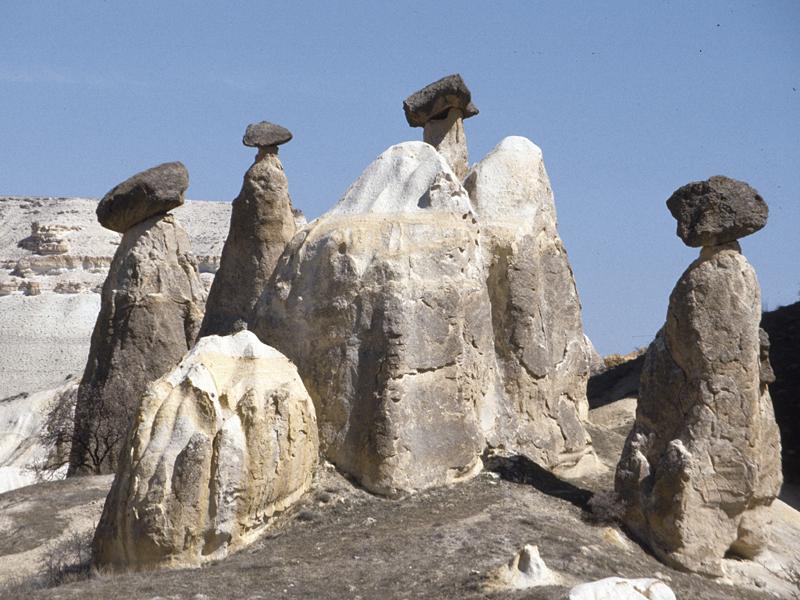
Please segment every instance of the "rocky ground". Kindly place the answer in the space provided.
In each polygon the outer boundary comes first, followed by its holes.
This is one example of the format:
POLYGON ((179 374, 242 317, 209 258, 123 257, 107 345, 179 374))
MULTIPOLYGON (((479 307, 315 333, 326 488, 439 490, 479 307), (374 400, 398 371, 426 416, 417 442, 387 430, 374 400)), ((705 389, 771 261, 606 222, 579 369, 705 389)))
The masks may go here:
MULTIPOLYGON (((679 599, 798 598, 798 574, 785 571, 800 566, 800 520, 796 511, 776 502, 774 526, 778 544, 793 545, 794 556, 766 554, 762 564, 727 559, 728 580, 714 580, 678 572, 660 563, 628 537, 613 521, 616 507, 611 496, 601 493, 591 503, 592 490, 608 490, 611 474, 574 486, 558 480, 524 460, 487 460, 488 469, 471 482, 431 490, 399 500, 382 499, 359 489, 329 467, 319 470, 312 492, 261 539, 248 549, 200 569, 136 573, 101 573, 53 588, 37 589, 37 580, 24 577, 43 571, 48 545, 98 518, 110 477, 72 479, 19 489, 0 496, 0 522, 4 531, 16 532, 0 539, 0 578, 6 581, 2 598, 142 598, 146 599, 267 598, 523 598, 562 599, 572 585, 612 576, 658 578, 669 585, 679 599), (486 587, 492 571, 506 562, 526 544, 537 545, 546 564, 563 577, 562 584, 523 590, 490 590, 486 587)), ((591 431, 603 460, 609 464, 620 447, 630 415, 630 402, 609 404, 602 413, 594 411, 591 431)))

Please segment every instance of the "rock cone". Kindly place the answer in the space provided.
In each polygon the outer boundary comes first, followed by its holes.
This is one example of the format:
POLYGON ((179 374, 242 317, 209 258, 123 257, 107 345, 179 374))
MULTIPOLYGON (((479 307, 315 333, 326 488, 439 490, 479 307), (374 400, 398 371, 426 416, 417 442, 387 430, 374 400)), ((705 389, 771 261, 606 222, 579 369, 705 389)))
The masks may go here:
POLYGON ((175 369, 151 385, 143 397, 94 540, 93 555, 95 565, 138 569, 195 565, 219 558, 252 542, 272 521, 273 515, 295 502, 309 487, 318 452, 317 429, 313 405, 292 363, 277 351, 260 343, 253 333, 243 331, 233 336, 202 338, 175 369))
POLYGON ((540 465, 565 475, 596 467, 590 439, 582 423, 588 413, 586 394, 591 348, 583 332, 580 303, 570 263, 558 232, 553 194, 540 149, 524 137, 507 137, 471 170, 464 183, 481 228, 481 244, 491 305, 493 334, 499 388, 490 443, 497 448, 526 455, 540 465))
POLYGON ((239 195, 233 202, 229 233, 222 252, 221 262, 210 291, 200 335, 224 335, 234 332, 237 322, 250 320, 254 307, 286 246, 296 232, 295 220, 288 190, 288 183, 278 153, 268 153, 260 156, 247 172, 239 195))

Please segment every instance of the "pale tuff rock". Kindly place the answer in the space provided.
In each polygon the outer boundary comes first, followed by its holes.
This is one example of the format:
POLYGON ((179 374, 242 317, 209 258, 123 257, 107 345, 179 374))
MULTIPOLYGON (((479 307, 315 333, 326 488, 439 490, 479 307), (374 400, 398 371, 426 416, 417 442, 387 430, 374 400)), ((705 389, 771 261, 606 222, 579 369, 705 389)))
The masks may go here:
POLYGON ((762 229, 766 224, 768 216, 768 206, 758 192, 746 183, 723 176, 714 176, 707 180, 688 184, 676 190, 666 203, 677 223, 677 235, 689 246, 694 247, 718 245, 734 241, 762 229))
POLYGON ((176 364, 195 340, 200 324, 205 295, 190 248, 188 236, 172 215, 159 215, 136 225, 125 233, 115 255, 102 291, 101 308, 92 336, 90 352, 78 395, 70 470, 71 474, 92 472, 100 473, 115 472, 117 455, 145 387, 176 364))
POLYGON ((334 208, 294 236, 261 300, 253 329, 263 341, 283 351, 295 362, 316 405, 323 455, 372 491, 392 495, 456 481, 474 475, 481 467, 480 455, 485 445, 479 419, 490 381, 491 319, 476 225, 470 213, 468 197, 441 156, 428 144, 412 142, 390 147, 363 173, 334 208))
POLYGON ((94 540, 93 559, 98 566, 140 569, 195 565, 220 558, 253 542, 271 523, 275 514, 297 501, 310 485, 318 453, 317 427, 314 408, 295 367, 285 356, 260 342, 253 333, 243 331, 231 336, 202 337, 176 368, 148 387, 139 408, 94 540))
POLYGON ((471 93, 459 74, 453 74, 445 77, 412 94, 404 101, 403 106, 406 118, 411 127, 424 127, 423 140, 434 146, 445 158, 459 180, 465 176, 468 168, 468 151, 462 120, 478 114, 478 109, 471 101, 471 93))
POLYGON ((649 578, 635 579, 629 579, 618 577, 610 577, 605 579, 578 585, 571 589, 568 596, 569 600, 676 600, 675 594, 667 585, 656 579, 649 578))
MULTIPOLYGON (((580 421, 586 414, 585 388, 588 366, 575 286, 555 226, 550 191, 537 187, 545 177, 539 156, 529 182, 524 173, 496 173, 502 185, 516 192, 520 219, 503 221, 486 209, 486 223, 471 210, 469 197, 442 156, 429 145, 413 141, 391 147, 372 163, 333 209, 299 232, 288 246, 258 305, 252 330, 295 361, 317 409, 323 455, 374 492, 393 495, 457 481, 474 474, 481 466, 480 456, 486 445, 524 454, 563 475, 595 468, 590 440, 580 421), (511 275, 494 267, 494 243, 523 275, 511 275), (521 219, 538 225, 539 234, 505 233, 507 227, 517 227, 521 219)), ((476 207, 491 200, 492 188, 479 182, 476 207)))
MULTIPOLYGON (((42 440, 42 435, 48 413, 56 402, 65 402, 73 408, 78 383, 76 379, 71 379, 56 388, 31 394, 23 394, 0 401, 0 493, 37 482, 40 479, 58 479, 64 477, 66 470, 66 459, 69 453, 69 438, 64 439, 62 447, 52 447, 42 440)), ((70 418, 71 414, 65 414, 65 422, 70 418)))
POLYGON ((527 544, 507 563, 489 574, 486 586, 489 590, 496 589, 525 589, 542 586, 557 585, 562 583, 562 577, 549 568, 539 554, 538 546, 527 544))
POLYGON ((586 393, 591 347, 583 332, 580 303, 566 251, 557 231, 556 214, 552 191, 540 149, 524 137, 507 137, 482 160, 472 168, 464 183, 481 228, 481 245, 490 295, 499 391, 489 443, 499 449, 526 455, 540 465, 563 475, 578 474, 597 467, 589 436, 582 423, 588 416, 586 393))
MULTIPOLYGON (((296 224, 288 189, 288 184, 281 161, 276 153, 261 154, 246 173, 240 194, 233 202, 229 233, 223 249, 220 265, 209 293, 200 336, 215 334, 221 335, 233 333, 236 321, 250 321, 254 307, 286 246, 296 232, 296 224)), ((281 139, 263 132, 265 141, 281 139)), ((246 143, 251 132, 252 124, 245 136, 246 143)))
POLYGON ((98 222, 107 228, 122 234, 135 225, 153 216, 166 213, 170 210, 183 204, 184 200, 183 195, 189 184, 188 172, 180 161, 162 164, 138 173, 120 184, 107 193, 98 204, 96 211, 98 222))
POLYGON ((69 252, 70 246, 64 234, 68 231, 78 229, 78 228, 55 224, 42 224, 35 221, 31 223, 31 235, 19 241, 19 246, 39 255, 43 255, 64 254, 69 252))
POLYGON ((616 488, 626 504, 625 522, 656 554, 672 566, 719 576, 723 557, 727 551, 751 558, 766 542, 765 512, 781 487, 780 440, 766 383, 759 324, 761 312, 760 291, 754 270, 742 254, 736 241, 722 245, 706 247, 681 277, 671 295, 666 323, 648 350, 641 377, 640 395, 635 422, 616 470, 616 488))

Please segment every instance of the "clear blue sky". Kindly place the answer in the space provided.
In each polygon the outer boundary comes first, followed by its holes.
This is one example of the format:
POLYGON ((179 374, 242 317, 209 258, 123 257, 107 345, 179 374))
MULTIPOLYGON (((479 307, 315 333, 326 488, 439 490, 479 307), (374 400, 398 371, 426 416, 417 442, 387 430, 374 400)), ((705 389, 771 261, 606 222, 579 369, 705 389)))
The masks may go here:
POLYGON ((482 113, 466 122, 471 159, 476 162, 507 134, 526 135, 542 148, 555 192, 561 232, 571 258, 583 304, 585 328, 603 354, 646 344, 663 322, 668 296, 679 275, 698 252, 682 246, 664 202, 675 188, 720 173, 751 182, 770 204, 768 228, 743 241, 744 251, 758 270, 767 307, 797 301, 800 288, 800 1, 756 2, 431 2, 101 2, 84 0, 71 2, 3 2, 0 8, 0 135, 0 194, 99 196, 132 173, 167 160, 183 160, 191 174, 190 198, 232 200, 254 153, 240 144, 247 123, 264 119, 289 127, 296 138, 281 150, 294 203, 313 218, 331 206, 371 160, 392 143, 421 138, 421 130, 407 127, 400 104, 407 94, 443 75, 460 71, 482 113))

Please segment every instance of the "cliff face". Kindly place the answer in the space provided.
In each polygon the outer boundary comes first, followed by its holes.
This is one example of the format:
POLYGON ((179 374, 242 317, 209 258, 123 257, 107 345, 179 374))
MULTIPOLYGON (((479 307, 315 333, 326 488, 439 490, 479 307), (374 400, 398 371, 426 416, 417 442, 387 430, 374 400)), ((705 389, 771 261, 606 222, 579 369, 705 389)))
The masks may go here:
MULTIPOLYGON (((58 386, 69 374, 80 374, 85 366, 92 329, 100 307, 100 290, 121 236, 100 226, 95 216, 96 200, 85 198, 0 197, 0 375, 0 398, 24 392, 31 392, 58 386)), ((209 285, 217 269, 230 215, 230 203, 188 201, 182 209, 178 218, 186 229, 205 284, 209 285)))

